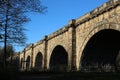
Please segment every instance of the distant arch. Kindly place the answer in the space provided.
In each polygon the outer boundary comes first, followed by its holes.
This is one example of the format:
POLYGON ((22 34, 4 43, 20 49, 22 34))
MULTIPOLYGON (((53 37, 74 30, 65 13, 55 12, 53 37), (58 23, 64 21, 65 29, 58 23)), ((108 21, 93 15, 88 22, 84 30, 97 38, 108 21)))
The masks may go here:
POLYGON ((23 58, 21 58, 20 65, 20 69, 23 69, 23 58))
POLYGON ((26 60, 26 70, 29 71, 30 69, 30 56, 28 56, 26 60))
POLYGON ((50 64, 50 70, 57 71, 62 71, 67 70, 68 64, 68 54, 64 48, 65 47, 60 46, 62 45, 57 45, 53 50, 50 58, 50 61, 49 66, 50 64))
POLYGON ((42 63, 43 59, 43 56, 41 52, 38 52, 35 59, 35 65, 34 69, 37 71, 41 71, 42 70, 42 66, 43 62, 42 63))

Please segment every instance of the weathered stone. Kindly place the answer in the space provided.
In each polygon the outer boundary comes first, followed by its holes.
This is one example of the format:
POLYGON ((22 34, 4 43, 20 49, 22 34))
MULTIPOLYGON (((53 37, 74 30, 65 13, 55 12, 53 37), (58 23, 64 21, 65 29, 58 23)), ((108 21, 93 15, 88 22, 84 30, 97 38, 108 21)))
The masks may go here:
POLYGON ((43 69, 47 70, 51 67, 49 67, 50 63, 50 59, 53 51, 55 47, 59 45, 63 47, 66 51, 68 55, 68 70, 73 70, 73 68, 77 70, 80 68, 81 64, 80 64, 83 51, 85 47, 85 46, 92 36, 99 32, 100 31, 106 29, 113 29, 119 31, 120 31, 120 14, 119 16, 120 10, 120 1, 118 0, 111 0, 109 1, 98 8, 97 8, 89 13, 88 13, 80 18, 79 18, 75 20, 71 20, 66 26, 51 34, 45 37, 45 39, 38 41, 40 42, 35 43, 31 46, 28 47, 23 50, 25 51, 20 52, 19 56, 20 62, 23 60, 24 60, 22 64, 22 65, 21 69, 24 70, 26 69, 26 62, 25 62, 28 56, 30 56, 31 60, 30 63, 30 67, 34 68, 35 64, 34 65, 36 56, 39 52, 43 55, 42 65, 43 69))

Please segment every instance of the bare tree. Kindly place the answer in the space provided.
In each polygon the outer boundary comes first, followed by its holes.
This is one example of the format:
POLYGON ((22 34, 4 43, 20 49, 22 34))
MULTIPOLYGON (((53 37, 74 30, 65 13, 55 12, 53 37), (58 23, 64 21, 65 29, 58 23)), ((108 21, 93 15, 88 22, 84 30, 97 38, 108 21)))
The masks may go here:
POLYGON ((41 13, 45 13, 47 7, 46 7, 42 5, 40 0, 0 0, 0 23, 2 23, 1 27, 0 28, 0 32, 2 39, 1 37, 0 42, 3 42, 4 44, 4 66, 6 66, 6 46, 10 44, 11 45, 15 44, 14 45, 18 44, 20 45, 24 45, 26 41, 26 37, 24 32, 25 30, 26 29, 22 26, 27 22, 31 20, 27 17, 26 13, 33 12, 41 13))

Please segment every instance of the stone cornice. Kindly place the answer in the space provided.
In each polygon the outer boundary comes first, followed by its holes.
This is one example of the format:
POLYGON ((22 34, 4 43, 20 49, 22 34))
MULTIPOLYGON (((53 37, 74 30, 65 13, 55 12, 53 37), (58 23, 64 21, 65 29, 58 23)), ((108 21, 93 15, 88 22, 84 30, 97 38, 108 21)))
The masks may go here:
POLYGON ((92 19, 97 16, 107 11, 108 11, 113 8, 117 6, 118 5, 120 5, 120 0, 111 0, 105 3, 99 7, 95 9, 81 17, 77 19, 76 20, 76 26, 84 23, 85 22, 90 21, 88 20, 92 19))

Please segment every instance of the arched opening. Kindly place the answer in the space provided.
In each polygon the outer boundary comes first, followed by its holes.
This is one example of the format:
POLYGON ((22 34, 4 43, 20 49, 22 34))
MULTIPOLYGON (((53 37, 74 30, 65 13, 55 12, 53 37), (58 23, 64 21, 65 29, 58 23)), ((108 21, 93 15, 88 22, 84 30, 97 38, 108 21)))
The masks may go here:
POLYGON ((26 70, 29 71, 30 69, 30 56, 28 56, 26 60, 26 70))
POLYGON ((56 46, 52 52, 52 54, 50 60, 50 70, 55 71, 63 71, 67 70, 68 64, 68 54, 64 48, 62 46, 58 45, 59 46, 56 46))
POLYGON ((109 29, 104 29, 106 30, 102 30, 97 33, 93 36, 92 37, 88 42, 85 47, 83 51, 83 53, 82 58, 80 62, 82 72, 83 71, 93 71, 106 72, 115 71, 117 70, 117 66, 116 66, 118 63, 116 61, 118 54, 120 50, 120 32, 115 30, 109 29))
POLYGON ((23 58, 21 58, 20 65, 20 69, 23 69, 23 58))
POLYGON ((41 53, 39 52, 36 57, 35 62, 35 67, 34 67, 36 71, 41 71, 42 69, 42 63, 43 57, 41 53))

